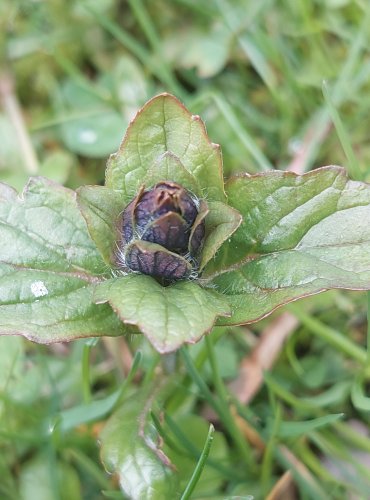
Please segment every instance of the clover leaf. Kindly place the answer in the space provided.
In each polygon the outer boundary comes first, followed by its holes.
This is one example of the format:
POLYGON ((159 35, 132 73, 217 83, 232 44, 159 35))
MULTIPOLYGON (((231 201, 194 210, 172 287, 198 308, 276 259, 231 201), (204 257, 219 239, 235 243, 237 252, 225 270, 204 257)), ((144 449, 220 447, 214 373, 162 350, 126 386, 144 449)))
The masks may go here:
POLYGON ((370 185, 349 180, 344 169, 334 166, 320 168, 303 175, 277 171, 233 177, 223 184, 221 149, 208 139, 204 125, 198 116, 194 116, 172 95, 162 94, 150 100, 138 113, 129 126, 120 148, 108 161, 105 186, 85 186, 74 192, 42 178, 33 178, 20 195, 4 184, 0 186, 0 334, 20 334, 37 342, 51 343, 86 336, 120 335, 133 330, 144 333, 159 352, 171 352, 182 344, 196 342, 216 324, 241 324, 255 321, 287 302, 332 288, 370 290, 370 185))

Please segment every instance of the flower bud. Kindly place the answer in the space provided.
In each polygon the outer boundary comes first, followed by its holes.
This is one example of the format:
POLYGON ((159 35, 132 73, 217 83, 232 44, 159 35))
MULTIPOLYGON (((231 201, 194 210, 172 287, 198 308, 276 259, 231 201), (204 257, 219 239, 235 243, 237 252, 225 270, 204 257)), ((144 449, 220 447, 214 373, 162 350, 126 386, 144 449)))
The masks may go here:
POLYGON ((125 209, 122 216, 122 247, 119 252, 118 261, 130 270, 170 280, 183 278, 189 276, 197 267, 197 258, 203 242, 205 233, 204 218, 206 214, 205 203, 201 202, 203 210, 199 211, 200 204, 196 198, 184 188, 178 184, 170 181, 164 181, 157 184, 151 189, 147 191, 141 189, 137 196, 133 199, 125 209))

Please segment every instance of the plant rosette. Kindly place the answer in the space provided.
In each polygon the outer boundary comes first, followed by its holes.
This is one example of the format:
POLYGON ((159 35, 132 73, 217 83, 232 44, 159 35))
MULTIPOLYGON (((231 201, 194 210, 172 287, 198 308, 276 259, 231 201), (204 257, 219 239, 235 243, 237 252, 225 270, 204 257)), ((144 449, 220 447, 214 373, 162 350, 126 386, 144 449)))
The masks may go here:
POLYGON ((336 166, 323 167, 302 175, 280 171, 271 171, 253 175, 243 174, 230 178, 224 185, 220 147, 210 142, 201 118, 192 115, 173 95, 161 94, 147 102, 130 124, 119 149, 108 161, 105 186, 84 186, 75 192, 40 177, 32 178, 21 195, 3 183, 0 189, 0 334, 21 334, 41 344, 92 336, 119 335, 129 332, 142 332, 160 353, 172 352, 183 344, 196 342, 215 325, 235 325, 256 322, 287 302, 333 288, 370 290, 370 185, 348 179, 344 169, 336 166))

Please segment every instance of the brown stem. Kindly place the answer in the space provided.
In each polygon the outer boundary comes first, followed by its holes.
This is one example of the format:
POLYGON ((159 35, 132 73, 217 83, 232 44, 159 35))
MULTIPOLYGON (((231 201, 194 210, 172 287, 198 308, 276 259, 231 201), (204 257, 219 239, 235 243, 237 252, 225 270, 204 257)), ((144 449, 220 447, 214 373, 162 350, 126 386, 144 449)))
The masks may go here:
POLYGON ((267 326, 251 353, 242 360, 238 377, 229 385, 230 391, 236 396, 241 403, 246 404, 250 402, 259 390, 263 383, 263 371, 271 369, 282 348, 285 341, 294 331, 298 325, 298 321, 293 315, 288 312, 284 312, 267 326))

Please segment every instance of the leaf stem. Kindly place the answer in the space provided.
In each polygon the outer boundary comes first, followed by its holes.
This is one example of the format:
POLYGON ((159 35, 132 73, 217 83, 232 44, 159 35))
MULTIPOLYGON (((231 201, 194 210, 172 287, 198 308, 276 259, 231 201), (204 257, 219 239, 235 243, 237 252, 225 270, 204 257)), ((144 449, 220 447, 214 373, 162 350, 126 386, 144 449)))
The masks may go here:
POLYGON ((190 479, 186 487, 184 492, 181 497, 181 500, 186 500, 190 499, 192 493, 195 487, 199 480, 209 454, 213 439, 214 429, 214 425, 210 424, 208 433, 203 449, 196 466, 190 479))

